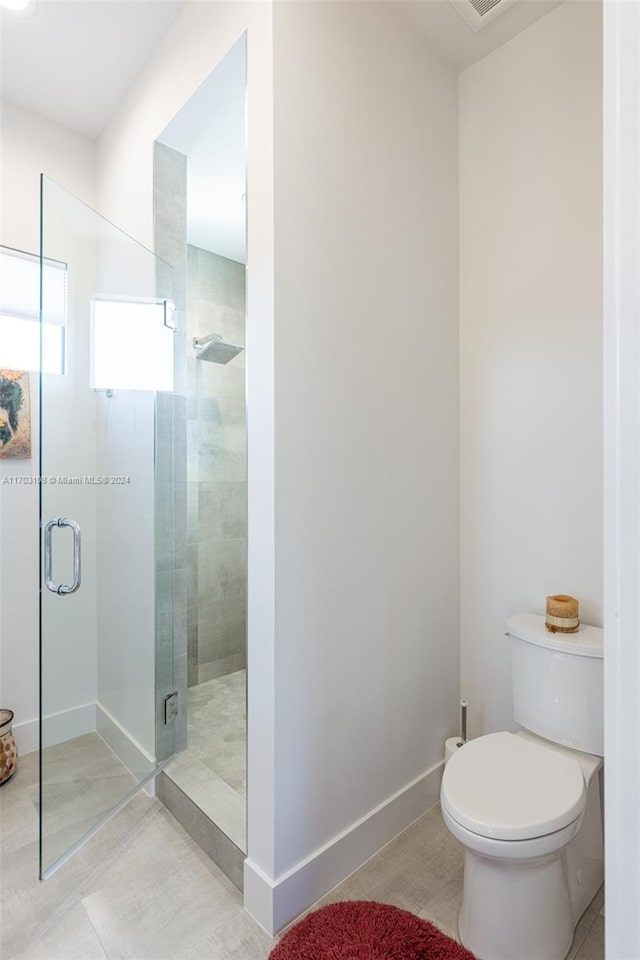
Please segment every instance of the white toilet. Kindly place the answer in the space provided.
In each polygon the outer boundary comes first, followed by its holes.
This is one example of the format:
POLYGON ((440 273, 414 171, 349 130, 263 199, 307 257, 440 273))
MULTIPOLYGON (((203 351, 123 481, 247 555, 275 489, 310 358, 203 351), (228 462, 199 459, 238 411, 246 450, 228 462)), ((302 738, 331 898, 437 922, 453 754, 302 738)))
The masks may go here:
POLYGON ((576 634, 552 634, 546 630, 544 617, 522 613, 507 621, 507 635, 510 639, 515 721, 524 729, 517 733, 501 732, 473 739, 455 753, 445 768, 441 790, 442 813, 447 827, 465 848, 463 900, 458 918, 461 942, 481 960, 563 960, 570 949, 577 922, 603 881, 603 841, 600 773, 603 754, 603 630, 582 624, 576 634))

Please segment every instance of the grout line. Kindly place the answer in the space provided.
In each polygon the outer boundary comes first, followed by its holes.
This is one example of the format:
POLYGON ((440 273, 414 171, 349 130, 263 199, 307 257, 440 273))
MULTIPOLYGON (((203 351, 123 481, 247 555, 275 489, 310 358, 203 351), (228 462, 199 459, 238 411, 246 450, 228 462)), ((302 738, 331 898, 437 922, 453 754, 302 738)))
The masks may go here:
MULTIPOLYGON (((592 921, 584 937, 581 942, 579 947, 575 955, 575 960, 580 960, 580 957, 583 956, 583 951, 585 948, 587 941, 591 934, 593 930, 600 915, 599 913, 595 913, 592 921)), ((604 960, 604 954, 602 959, 604 960)))
MULTIPOLYGON (((216 935, 221 929, 224 926, 235 921, 241 913, 246 912, 242 903, 240 903, 237 910, 219 923, 206 935, 189 944, 185 951, 184 949, 184 954, 193 954, 194 950, 200 944, 204 944, 216 935)), ((118 958, 113 958, 113 960, 118 960, 118 958)), ((112 958, 107 959, 112 960, 112 958)))
MULTIPOLYGON (((52 903, 50 909, 41 916, 37 913, 32 919, 29 935, 34 939, 40 940, 54 929, 72 909, 83 902, 83 892, 86 897, 91 887, 120 854, 121 848, 132 831, 139 828, 153 811, 152 807, 142 815, 137 823, 132 825, 118 842, 99 860, 92 859, 84 869, 72 888, 67 889, 63 882, 61 897, 52 903)), ((34 856, 34 867, 33 878, 39 889, 43 883, 38 878, 37 851, 34 856)), ((12 851, 12 855, 37 845, 37 838, 12 851)), ((33 895, 37 897, 38 893, 34 891, 33 895)))
POLYGON ((112 958, 108 952, 102 939, 92 920, 90 915, 86 908, 84 898, 79 901, 79 904, 82 909, 85 916, 88 921, 90 926, 93 930, 107 960, 112 960, 112 958))
MULTIPOLYGON (((575 931, 574 934, 574 941, 571 948, 570 955, 573 950, 573 960, 579 960, 579 956, 580 954, 598 915, 597 911, 594 911, 593 916, 587 927, 582 937, 577 945, 575 943, 575 931)), ((588 907, 583 917, 589 913, 590 908, 588 907)))

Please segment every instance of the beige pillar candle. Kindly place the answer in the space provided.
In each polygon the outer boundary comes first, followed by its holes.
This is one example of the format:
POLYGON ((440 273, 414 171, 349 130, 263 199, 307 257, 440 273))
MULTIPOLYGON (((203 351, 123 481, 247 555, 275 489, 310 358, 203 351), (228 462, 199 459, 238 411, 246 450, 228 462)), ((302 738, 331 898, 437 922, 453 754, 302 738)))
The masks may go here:
POLYGON ((567 595, 556 595, 546 597, 546 627, 551 632, 571 633, 577 631, 579 626, 579 600, 567 595))

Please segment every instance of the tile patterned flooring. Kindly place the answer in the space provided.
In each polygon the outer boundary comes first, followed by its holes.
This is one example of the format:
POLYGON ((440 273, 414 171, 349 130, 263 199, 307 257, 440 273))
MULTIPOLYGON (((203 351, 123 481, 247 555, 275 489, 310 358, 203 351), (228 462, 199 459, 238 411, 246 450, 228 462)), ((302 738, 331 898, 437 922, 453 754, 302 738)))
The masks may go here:
POLYGON ((241 670, 188 688, 188 746, 190 751, 240 795, 246 798, 246 670, 241 670))
POLYGON ((188 688, 187 716, 188 720, 187 749, 178 754, 164 770, 167 775, 241 850, 246 851, 246 670, 241 670, 188 688))
MULTIPOLYGON (((136 785, 136 778, 129 772, 97 733, 90 733, 45 749, 44 776, 44 833, 43 860, 49 866, 106 816, 136 785)), ((30 788, 29 795, 37 811, 39 807, 38 781, 30 788)))
MULTIPOLYGON (((23 757, 17 775, 0 789, 0 863, 2 874, 2 926, 0 956, 5 960, 251 960, 266 960, 274 943, 243 910, 240 894, 157 800, 139 794, 50 880, 41 884, 37 879, 37 817, 31 795, 37 780, 37 754, 23 757)), ((454 936, 461 891, 463 857, 461 849, 448 832, 436 807, 404 832, 324 899, 323 903, 356 898, 376 899, 412 910, 454 936)), ((604 956, 601 890, 579 923, 569 960, 601 960, 604 956)))

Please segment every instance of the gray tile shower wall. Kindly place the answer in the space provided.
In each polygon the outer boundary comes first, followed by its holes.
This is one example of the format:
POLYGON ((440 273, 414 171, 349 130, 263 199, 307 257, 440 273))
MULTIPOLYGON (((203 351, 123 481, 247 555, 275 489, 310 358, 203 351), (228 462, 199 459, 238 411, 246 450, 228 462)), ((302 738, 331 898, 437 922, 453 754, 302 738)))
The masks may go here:
POLYGON ((245 266, 197 247, 188 246, 187 295, 188 306, 187 363, 187 546, 189 575, 188 614, 188 682, 191 686, 246 667, 246 553, 247 517, 245 371, 244 352, 225 365, 194 359, 192 339, 217 333, 229 342, 245 346, 245 266))

